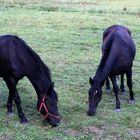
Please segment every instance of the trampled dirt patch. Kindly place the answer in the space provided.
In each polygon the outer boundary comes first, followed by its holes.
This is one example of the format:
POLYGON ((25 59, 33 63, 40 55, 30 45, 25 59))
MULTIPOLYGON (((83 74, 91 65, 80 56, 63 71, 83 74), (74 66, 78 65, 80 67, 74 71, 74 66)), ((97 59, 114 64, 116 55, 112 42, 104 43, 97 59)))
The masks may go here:
POLYGON ((0 140, 14 140, 5 134, 3 134, 1 135, 0 136, 0 140))
POLYGON ((101 138, 103 136, 104 132, 103 130, 94 126, 85 126, 87 127, 83 127, 82 131, 86 134, 89 135, 87 134, 93 135, 98 138, 101 138))
POLYGON ((66 130, 65 129, 65 133, 68 135, 72 136, 76 136, 80 135, 79 131, 69 128, 66 130))
POLYGON ((140 138, 140 128, 136 129, 129 129, 131 128, 127 129, 127 132, 132 135, 132 136, 136 138, 140 138))

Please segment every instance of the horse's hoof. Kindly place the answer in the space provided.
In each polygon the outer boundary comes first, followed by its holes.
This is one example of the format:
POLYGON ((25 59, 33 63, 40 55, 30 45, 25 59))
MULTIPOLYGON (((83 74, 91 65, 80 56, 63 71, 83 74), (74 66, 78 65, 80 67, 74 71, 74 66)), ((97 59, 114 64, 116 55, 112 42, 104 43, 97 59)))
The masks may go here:
POLYGON ((7 115, 10 117, 14 116, 13 112, 7 112, 7 115))
POLYGON ((27 123, 22 123, 23 126, 28 126, 29 124, 29 122, 25 122, 27 123))
POLYGON ((134 104, 135 102, 135 100, 130 100, 129 98, 129 102, 128 100, 129 104, 134 104))
POLYGON ((29 123, 27 119, 25 118, 23 119, 22 120, 21 118, 20 123, 24 125, 28 125, 29 123))
POLYGON ((21 124, 24 126, 28 126, 29 124, 28 120, 27 122, 22 122, 21 124))
POLYGON ((115 109, 116 112, 121 112, 121 109, 115 109))

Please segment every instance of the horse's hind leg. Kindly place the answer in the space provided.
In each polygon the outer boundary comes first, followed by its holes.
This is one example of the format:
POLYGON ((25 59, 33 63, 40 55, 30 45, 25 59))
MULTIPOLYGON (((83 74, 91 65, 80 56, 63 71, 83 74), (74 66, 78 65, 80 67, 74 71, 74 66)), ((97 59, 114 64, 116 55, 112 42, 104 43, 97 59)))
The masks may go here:
POLYGON ((121 78, 120 89, 122 94, 125 94, 126 90, 125 92, 124 81, 124 74, 121 74, 121 78))
POLYGON ((131 70, 126 73, 127 79, 127 85, 129 89, 130 98, 129 102, 132 103, 134 102, 134 94, 132 90, 132 70, 131 70))
POLYGON ((12 100, 14 99, 15 102, 17 107, 19 118, 20 116, 20 122, 23 123, 28 123, 28 121, 25 116, 22 110, 21 103, 21 101, 18 93, 16 87, 17 82, 16 82, 14 78, 10 77, 6 78, 4 78, 5 81, 9 90, 9 95, 7 107, 9 112, 10 111, 11 113, 12 109, 12 100))
POLYGON ((110 85, 109 78, 106 78, 106 93, 110 93, 111 91, 110 85))
POLYGON ((115 107, 116 112, 119 112, 120 110, 120 101, 118 95, 119 90, 118 86, 116 82, 116 77, 114 76, 115 77, 110 77, 111 80, 113 85, 113 89, 115 94, 116 100, 116 109, 115 107))

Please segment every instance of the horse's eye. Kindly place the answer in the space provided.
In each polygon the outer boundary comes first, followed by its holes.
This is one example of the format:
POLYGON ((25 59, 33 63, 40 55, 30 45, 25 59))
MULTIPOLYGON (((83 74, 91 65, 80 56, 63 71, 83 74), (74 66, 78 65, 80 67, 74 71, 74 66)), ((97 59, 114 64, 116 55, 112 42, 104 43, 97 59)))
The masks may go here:
POLYGON ((97 94, 97 90, 94 92, 94 96, 97 94))

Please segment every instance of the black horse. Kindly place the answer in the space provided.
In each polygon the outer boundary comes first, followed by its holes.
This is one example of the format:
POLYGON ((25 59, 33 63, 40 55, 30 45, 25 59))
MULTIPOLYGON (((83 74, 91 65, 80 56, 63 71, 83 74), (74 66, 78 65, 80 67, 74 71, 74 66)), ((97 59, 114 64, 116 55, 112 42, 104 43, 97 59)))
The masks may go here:
POLYGON ((95 75, 93 79, 91 77, 90 80, 91 88, 90 88, 88 93, 89 95, 89 106, 88 115, 90 116, 95 115, 97 106, 100 101, 102 97, 102 88, 103 84, 107 77, 111 77, 110 78, 113 84, 113 89, 115 93, 116 101, 116 111, 120 111, 120 102, 118 96, 118 87, 116 83, 116 75, 126 74, 127 80, 127 84, 129 88, 130 94, 130 102, 134 102, 134 95, 132 89, 132 70, 133 62, 135 55, 136 49, 135 51, 135 46, 134 42, 131 37, 131 33, 127 27, 119 25, 113 25, 105 30, 104 33, 104 40, 102 45, 103 53, 101 60, 95 75))
POLYGON ((20 120, 21 123, 28 123, 28 121, 23 112, 21 105, 21 101, 19 95, 17 91, 16 86, 19 80, 26 76, 32 84, 37 94, 38 100, 37 104, 37 108, 43 115, 46 120, 53 126, 57 126, 60 120, 58 112, 57 102, 58 102, 57 94, 56 94, 51 78, 51 74, 49 68, 45 65, 37 54, 20 38, 16 36, 12 35, 2 35, 4 36, 0 36, 0 77, 2 77, 6 83, 7 86, 9 90, 9 95, 7 103, 7 107, 8 111, 6 112, 10 115, 13 111, 12 110, 12 103, 14 99, 14 101, 17 107, 18 113, 20 120))

